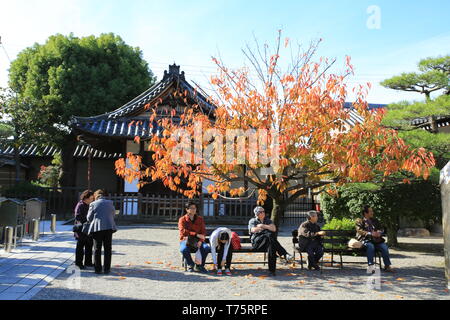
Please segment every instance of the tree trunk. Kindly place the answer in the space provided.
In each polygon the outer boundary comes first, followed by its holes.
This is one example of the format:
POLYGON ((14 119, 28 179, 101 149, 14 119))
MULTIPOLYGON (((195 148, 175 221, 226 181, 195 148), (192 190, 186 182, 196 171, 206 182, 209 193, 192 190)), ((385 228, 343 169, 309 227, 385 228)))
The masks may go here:
POLYGON ((435 117, 434 115, 429 117, 429 121, 431 129, 431 132, 434 133, 438 133, 438 127, 436 119, 436 115, 435 117))
POLYGON ((397 233, 398 231, 398 225, 393 223, 387 225, 387 233, 388 241, 387 243, 389 247, 397 247, 398 245, 397 233))
POLYGON ((65 139, 65 142, 61 149, 62 171, 60 182, 61 187, 75 187, 76 183, 76 164, 75 159, 73 155, 77 145, 76 139, 72 134, 65 139))
POLYGON ((283 218, 286 206, 286 205, 283 200, 279 197, 274 197, 272 198, 273 202, 273 206, 271 214, 271 219, 277 228, 277 232, 279 231, 279 227, 281 219, 283 218))
POLYGON ((15 185, 19 184, 20 180, 20 173, 21 169, 19 148, 17 145, 16 140, 17 142, 17 138, 15 135, 14 140, 14 152, 15 170, 15 185))

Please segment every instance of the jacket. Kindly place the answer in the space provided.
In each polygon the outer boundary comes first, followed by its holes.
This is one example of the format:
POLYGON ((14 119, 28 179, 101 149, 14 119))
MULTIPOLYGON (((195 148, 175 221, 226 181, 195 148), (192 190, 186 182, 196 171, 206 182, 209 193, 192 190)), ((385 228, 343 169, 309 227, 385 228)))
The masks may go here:
POLYGON ((314 241, 319 243, 322 244, 322 237, 316 234, 321 231, 321 227, 316 223, 313 223, 308 220, 307 220, 300 225, 298 232, 299 241, 298 244, 301 251, 302 251, 306 250, 310 243, 314 241))
MULTIPOLYGON (((180 240, 181 241, 187 240, 188 236, 196 236, 197 234, 201 234, 206 236, 206 229, 204 221, 202 217, 195 214, 194 221, 191 221, 188 214, 186 214, 179 219, 178 224, 178 225, 180 240)), ((200 241, 204 242, 203 238, 197 240, 200 241)))
POLYGON ((216 249, 219 245, 219 240, 220 234, 224 233, 228 233, 229 237, 229 238, 228 242, 224 245, 224 251, 222 259, 222 262, 226 261, 226 258, 230 247, 231 241, 232 233, 230 229, 224 227, 220 227, 213 231, 213 232, 210 236, 210 241, 211 253, 214 265, 218 265, 219 264, 217 260, 216 249))
POLYGON ((112 230, 116 231, 117 229, 114 219, 115 213, 115 208, 111 200, 107 200, 103 198, 98 199, 90 204, 87 219, 91 223, 90 225, 88 233, 89 234, 100 231, 107 230, 112 230))
MULTIPOLYGON (((374 241, 374 239, 370 233, 369 235, 370 226, 368 222, 365 218, 359 218, 355 220, 356 230, 356 239, 361 242, 370 241, 370 242, 374 241)), ((371 220, 373 227, 374 231, 383 231, 384 229, 379 220, 375 218, 372 218, 371 220)), ((386 241, 382 238, 379 238, 382 239, 376 242, 380 243, 386 241)))

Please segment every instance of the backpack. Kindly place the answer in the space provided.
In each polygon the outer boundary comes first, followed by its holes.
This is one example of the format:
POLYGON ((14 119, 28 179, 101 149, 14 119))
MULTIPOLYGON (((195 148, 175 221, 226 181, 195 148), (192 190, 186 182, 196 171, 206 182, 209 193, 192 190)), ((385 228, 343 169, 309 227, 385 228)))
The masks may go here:
POLYGON ((233 250, 240 250, 241 248, 241 240, 239 236, 236 232, 232 232, 231 237, 231 246, 233 250))

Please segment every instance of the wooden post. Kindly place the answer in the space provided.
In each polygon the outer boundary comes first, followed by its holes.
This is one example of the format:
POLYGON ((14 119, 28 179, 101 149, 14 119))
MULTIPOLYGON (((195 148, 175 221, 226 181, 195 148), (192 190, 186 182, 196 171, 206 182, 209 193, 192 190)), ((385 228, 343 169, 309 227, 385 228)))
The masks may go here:
POLYGON ((441 193, 443 216, 443 230, 444 244, 445 266, 445 273, 447 281, 447 286, 450 290, 450 162, 448 162, 446 166, 441 170, 440 180, 441 188, 441 193))

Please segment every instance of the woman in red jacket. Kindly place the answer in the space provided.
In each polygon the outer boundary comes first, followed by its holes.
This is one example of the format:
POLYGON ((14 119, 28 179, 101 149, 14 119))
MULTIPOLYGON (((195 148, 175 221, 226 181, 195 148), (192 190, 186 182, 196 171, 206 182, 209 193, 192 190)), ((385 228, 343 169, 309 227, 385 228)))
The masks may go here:
POLYGON ((197 272, 208 273, 204 266, 207 256, 210 251, 210 247, 205 243, 206 233, 206 227, 203 218, 197 214, 197 205, 193 202, 188 202, 185 206, 186 214, 179 219, 178 225, 180 236, 180 250, 189 267, 188 268, 188 272, 199 271, 197 272), (201 263, 194 263, 191 256, 192 251, 196 252, 198 250, 200 251, 202 259, 201 263))

